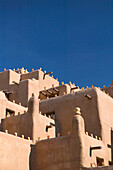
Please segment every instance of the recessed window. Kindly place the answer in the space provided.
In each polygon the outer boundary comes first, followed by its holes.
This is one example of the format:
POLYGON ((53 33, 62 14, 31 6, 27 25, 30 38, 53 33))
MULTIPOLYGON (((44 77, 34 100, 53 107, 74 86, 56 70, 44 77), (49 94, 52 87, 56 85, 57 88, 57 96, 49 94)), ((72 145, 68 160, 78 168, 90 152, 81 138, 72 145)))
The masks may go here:
POLYGON ((102 158, 97 157, 96 159, 97 163, 97 166, 102 166, 104 162, 104 159, 102 158))
POLYGON ((15 112, 13 110, 7 109, 6 110, 6 117, 10 117, 15 115, 15 112))

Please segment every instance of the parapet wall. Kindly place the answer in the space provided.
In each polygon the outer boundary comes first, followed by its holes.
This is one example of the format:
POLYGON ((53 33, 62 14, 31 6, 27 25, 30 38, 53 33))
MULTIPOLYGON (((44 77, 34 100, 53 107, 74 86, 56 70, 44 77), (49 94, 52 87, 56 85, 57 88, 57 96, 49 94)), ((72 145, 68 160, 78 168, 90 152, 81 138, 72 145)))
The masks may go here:
POLYGON ((30 156, 31 164, 31 169, 40 170, 47 170, 45 169, 52 170, 64 170, 68 169, 72 170, 77 169, 75 170, 80 170, 81 167, 86 167, 97 166, 96 158, 99 157, 99 158, 103 158, 105 166, 106 165, 108 165, 108 161, 110 160, 110 156, 107 151, 106 147, 102 141, 86 135, 85 133, 84 122, 83 118, 79 115, 75 115, 72 122, 72 135, 63 136, 48 140, 45 140, 39 141, 34 145, 32 147, 32 151, 30 156))
POLYGON ((1 132, 0 133, 0 170, 30 170, 29 165, 29 161, 30 149, 31 151, 30 147, 31 141, 27 140, 11 135, 1 132))
POLYGON ((76 168, 76 170, 78 170, 80 166, 80 157, 79 155, 80 149, 79 145, 76 145, 76 144, 71 136, 66 136, 68 137, 60 137, 53 139, 40 141, 36 143, 36 144, 33 148, 31 154, 31 169, 36 170, 64 170, 68 169, 72 170, 76 168))
POLYGON ((0 90, 6 90, 4 91, 8 92, 8 99, 11 101, 15 100, 17 104, 18 103, 22 103, 22 105, 26 107, 29 99, 31 98, 33 92, 35 95, 39 96, 39 91, 42 90, 50 88, 53 86, 55 87, 60 85, 59 84, 58 80, 48 75, 52 73, 50 72, 47 73, 40 70, 33 71, 29 73, 23 68, 22 69, 15 71, 14 69, 13 71, 9 69, 10 70, 5 70, 5 71, 0 73, 0 90))
MULTIPOLYGON (((106 146, 111 144, 113 141, 111 141, 112 136, 111 135, 111 130, 113 127, 113 98, 112 98, 98 88, 89 88, 91 89, 87 89, 81 90, 77 92, 55 97, 50 99, 42 100, 40 103, 40 110, 42 113, 46 113, 54 111, 55 112, 56 120, 58 121, 61 135, 65 135, 69 132, 72 132, 72 128, 71 124, 73 116, 73 111, 76 106, 78 106, 81 108, 83 119, 84 117, 86 131, 90 134, 101 137, 106 146)), ((111 150, 112 149, 108 148, 110 155, 111 150)))
POLYGON ((39 113, 39 102, 38 98, 34 97, 33 97, 29 100, 28 111, 29 112, 22 113, 24 114, 9 117, 4 119, 3 122, 3 130, 9 130, 7 131, 11 134, 15 134, 15 132, 20 136, 24 135, 26 139, 29 137, 34 140, 38 140, 39 136, 42 139, 46 139, 48 135, 51 137, 55 137, 55 123, 53 119, 47 117, 40 114, 39 113), (51 126, 47 131, 46 130, 47 126, 51 126))
POLYGON ((9 69, 10 70, 5 71, 0 73, 0 89, 2 89, 6 88, 7 89, 9 85, 14 84, 14 82, 19 83, 20 81, 20 74, 17 73, 9 69))
POLYGON ((23 107, 24 106, 27 107, 28 105, 28 101, 32 96, 33 92, 38 98, 39 92, 39 83, 37 80, 33 79, 33 80, 28 79, 30 80, 25 80, 19 82, 21 83, 17 84, 13 84, 8 87, 8 90, 13 92, 13 93, 9 95, 9 100, 11 101, 15 100, 16 103, 21 103, 23 107))
POLYGON ((33 138, 33 122, 32 115, 28 113, 25 113, 25 114, 14 116, 7 118, 6 117, 3 121, 3 131, 8 130, 9 135, 10 134, 13 134, 14 136, 15 132, 16 132, 18 136, 20 136, 25 135, 23 136, 27 139, 29 136, 32 140, 33 138))
POLYGON ((113 127, 113 98, 108 95, 104 92, 103 92, 100 90, 97 91, 98 103, 99 115, 101 123, 102 134, 102 138, 103 140, 106 144, 110 144, 111 146, 111 130, 113 127))
POLYGON ((83 170, 113 170, 113 166, 102 166, 98 167, 86 168, 85 167, 80 169, 83 170))
POLYGON ((13 115, 18 115, 18 112, 20 114, 25 112, 26 110, 27 112, 27 108, 20 105, 22 103, 15 103, 15 101, 10 102, 12 101, 10 101, 6 98, 4 93, 2 92, 0 92, 0 130, 2 130, 3 126, 2 128, 3 123, 3 119, 4 119, 9 116, 10 116, 12 115, 7 115, 7 112, 11 112, 9 111, 13 112, 13 115))
POLYGON ((21 76, 21 80, 29 79, 36 78, 34 79, 39 80, 39 91, 44 89, 45 87, 47 89, 52 87, 53 84, 55 87, 59 85, 59 82, 55 79, 47 74, 40 70, 37 70, 29 73, 23 74, 21 76))
MULTIPOLYGON (((29 170, 29 169, 25 168, 26 164, 26 162, 30 166, 30 170, 63 170, 69 169, 72 170, 77 169, 75 170, 80 170, 81 167, 84 167, 97 166, 96 158, 98 157, 103 159, 104 160, 104 164, 107 165, 110 160, 110 156, 108 150, 103 142, 97 138, 93 138, 93 136, 88 136, 88 134, 85 134, 85 127, 84 120, 81 115, 80 111, 81 110, 76 108, 75 111, 76 111, 72 121, 72 135, 62 136, 60 136, 56 138, 53 137, 56 137, 52 135, 53 139, 40 140, 40 139, 34 143, 29 143, 30 141, 23 139, 21 139, 16 136, 9 135, 4 133, 1 133, 0 141, 2 144, 3 140, 4 142, 3 146, 7 145, 6 146, 10 148, 6 151, 3 148, 4 154, 8 154, 11 152, 12 146, 11 147, 12 142, 15 142, 14 147, 14 149, 11 154, 15 154, 15 145, 17 146, 17 150, 18 154, 23 153, 24 153, 24 149, 22 153, 21 152, 21 148, 23 146, 25 150, 27 148, 20 142, 22 146, 20 147, 18 145, 18 140, 28 141, 28 146, 29 150, 31 147, 31 152, 26 151, 26 154, 24 154, 24 159, 19 157, 21 159, 18 159, 18 157, 13 158, 14 168, 16 165, 19 169, 24 170, 23 167, 27 170, 29 170), (15 164, 19 161, 22 162, 26 161, 25 165, 20 165, 15 164), (5 135, 8 143, 9 141, 9 146, 5 141, 5 139, 1 140, 5 135), (9 136, 13 137, 11 142, 9 138, 9 136), (29 160, 28 162, 28 158, 29 156, 29 160)), ((41 125, 37 120, 38 100, 34 97, 30 99, 29 104, 28 113, 26 114, 31 114, 33 117, 32 122, 33 120, 32 133, 34 136, 33 140, 34 139, 36 139, 37 131, 38 133, 37 125, 41 126, 41 125)), ((20 127, 24 129, 24 125, 26 128, 25 120, 30 126, 29 121, 24 119, 23 123, 23 127, 21 127, 22 123, 20 121, 20 127)), ((1 156, 1 170, 3 170, 4 162, 2 163, 3 156, 2 158, 1 156)), ((12 157, 8 157, 9 161, 7 165, 4 167, 8 167, 10 164, 10 159, 12 159, 12 157)), ((5 159, 8 158, 6 157, 8 156, 4 155, 5 159)), ((27 127, 31 129, 31 126, 27 127)), ((11 164, 12 166, 12 161, 11 164)))
POLYGON ((88 134, 92 134, 92 133, 96 136, 102 137, 101 136, 101 127, 99 113, 98 106, 97 93, 97 89, 95 88, 89 88, 91 89, 82 90, 72 93, 61 96, 58 96, 53 98, 40 101, 40 106, 39 104, 40 110, 43 113, 55 112, 56 120, 57 120, 59 124, 60 130, 61 135, 67 135, 68 132, 72 132, 72 122, 74 111, 73 111, 76 106, 80 107, 81 109, 82 114, 83 118, 84 118, 86 131, 90 133, 88 134), (91 99, 88 98, 83 95, 87 94, 91 96, 91 99), (96 123, 96 127, 95 125, 96 123))

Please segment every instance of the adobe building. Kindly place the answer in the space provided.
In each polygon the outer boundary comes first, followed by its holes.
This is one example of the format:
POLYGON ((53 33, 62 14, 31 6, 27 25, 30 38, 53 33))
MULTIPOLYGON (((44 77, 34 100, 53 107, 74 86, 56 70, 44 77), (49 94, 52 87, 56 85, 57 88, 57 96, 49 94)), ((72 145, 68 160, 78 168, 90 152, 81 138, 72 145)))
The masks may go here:
POLYGON ((79 87, 71 83, 59 85, 58 79, 54 79, 53 76, 50 76, 52 72, 43 72, 41 69, 37 70, 32 69, 32 72, 29 72, 23 68, 15 70, 8 70, 4 69, 4 71, 0 73, 0 170, 92 170, 113 170, 113 118, 113 84, 108 87, 103 86, 103 89, 95 87, 88 88, 88 87, 80 89, 79 87))

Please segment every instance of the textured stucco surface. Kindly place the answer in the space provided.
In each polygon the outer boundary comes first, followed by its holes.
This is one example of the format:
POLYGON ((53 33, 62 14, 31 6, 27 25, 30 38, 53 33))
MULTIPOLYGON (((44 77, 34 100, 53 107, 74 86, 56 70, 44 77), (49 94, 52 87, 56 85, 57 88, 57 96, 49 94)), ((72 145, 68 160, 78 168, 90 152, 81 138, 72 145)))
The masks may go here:
POLYGON ((40 70, 33 71, 29 73, 23 68, 15 71, 9 70, 0 73, 0 139, 0 170, 76 170, 83 170, 87 169, 98 170, 111 170, 113 167, 108 165, 113 161, 113 93, 113 86, 104 87, 105 92, 95 87, 84 89, 85 88, 80 89, 73 84, 63 84, 59 86, 59 82, 48 74, 52 72, 47 73, 40 70), (103 167, 97 167, 97 158, 103 159, 103 167), (10 116, 7 116, 7 112, 10 112, 10 116), (105 94, 109 92, 110 96, 105 94), (75 108, 79 108, 77 112, 75 108), (22 137, 24 134, 24 140, 22 137))
POLYGON ((0 132, 0 170, 30 170, 29 165, 29 157, 31 148, 30 147, 31 141, 26 140, 12 135, 7 134, 0 132))
POLYGON ((88 131, 91 135, 93 132, 93 134, 101 137, 101 127, 99 115, 97 96, 97 89, 95 88, 91 88, 91 89, 79 91, 62 96, 57 97, 45 100, 40 102, 40 110, 43 113, 55 111, 56 119, 59 123, 60 128, 61 130, 61 134, 63 135, 67 135, 68 131, 72 132, 72 125, 71 125, 73 117, 74 111, 73 111, 76 106, 80 107, 81 109, 82 114, 83 118, 84 118, 86 131, 88 131), (84 97, 84 94, 89 94, 92 98, 93 99, 89 99, 85 97, 84 97), (95 125, 96 122, 96 127, 95 125))
POLYGON ((86 167, 79 169, 82 170, 113 170, 113 166, 102 166, 98 167, 88 168, 84 168, 86 167))
POLYGON ((25 138, 27 138, 29 137, 34 140, 38 140, 38 136, 39 137, 42 139, 48 138, 47 137, 48 135, 52 137, 55 137, 55 127, 50 128, 46 133, 46 127, 48 124, 49 126, 51 122, 53 124, 55 123, 54 120, 51 119, 39 114, 39 100, 35 97, 36 98, 31 98, 29 102, 28 108, 28 112, 20 115, 10 117, 3 120, 3 130, 8 130, 10 134, 14 134, 15 132, 19 135, 17 136, 22 136, 24 133, 25 138))

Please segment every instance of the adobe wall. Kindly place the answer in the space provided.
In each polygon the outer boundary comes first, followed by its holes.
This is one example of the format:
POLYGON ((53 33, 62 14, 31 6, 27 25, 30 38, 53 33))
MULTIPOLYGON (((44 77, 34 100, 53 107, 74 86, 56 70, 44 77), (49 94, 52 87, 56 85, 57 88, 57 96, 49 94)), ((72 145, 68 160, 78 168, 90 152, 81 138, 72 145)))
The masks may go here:
POLYGON ((38 98, 39 92, 38 88, 39 86, 38 82, 39 84, 39 82, 35 80, 23 80, 25 81, 21 81, 18 85, 16 84, 9 86, 8 90, 10 91, 14 91, 12 92, 14 93, 9 96, 9 100, 11 100, 11 101, 15 100, 16 103, 20 103, 24 106, 27 107, 28 105, 28 100, 32 97, 32 93, 36 93, 35 94, 38 98))
POLYGON ((4 89, 4 86, 6 89, 9 83, 9 71, 4 71, 6 72, 0 72, 0 88, 1 90, 4 89))
POLYGON ((32 79, 33 78, 37 80, 39 80, 39 74, 38 70, 35 70, 35 71, 24 74, 21 75, 21 80, 32 79))
POLYGON ((10 134, 13 134, 14 136, 15 132, 19 135, 18 136, 22 137, 20 136, 24 135, 26 139, 29 137, 32 139, 33 139, 33 124, 32 115, 28 113, 25 113, 25 114, 14 116, 7 118, 6 117, 3 121, 3 131, 8 130, 9 135, 10 134))
POLYGON ((14 80, 16 83, 19 83, 20 79, 20 74, 17 73, 9 69, 10 70, 5 71, 0 73, 0 89, 2 89, 6 88, 6 90, 11 83, 12 85, 14 80))
POLYGON ((92 165, 93 166, 97 166, 96 157, 99 157, 104 159, 105 166, 106 165, 108 165, 109 157, 109 155, 104 144, 101 140, 95 139, 92 137, 85 135, 84 121, 82 117, 79 115, 75 115, 72 122, 72 135, 58 137, 53 139, 38 141, 37 140, 36 144, 31 146, 31 151, 30 160, 31 170, 64 170, 68 169, 72 170, 77 169, 75 170, 80 170, 81 167, 91 167, 91 163, 92 165), (101 147, 101 149, 97 149, 90 152, 90 148, 93 147, 97 147, 97 146, 101 147))
MULTIPOLYGON (((112 98, 105 93, 99 90, 97 92, 98 99, 99 113, 102 129, 101 127, 102 131, 102 139, 105 144, 106 144, 107 148, 107 149, 109 152, 110 155, 112 150, 111 149, 111 148, 108 147, 108 145, 112 147, 113 147, 113 130, 112 132, 113 124, 113 98, 112 98)), ((113 157, 111 154, 111 159, 113 162, 113 157)))
POLYGON ((46 140, 41 141, 37 142, 35 146, 32 146, 31 155, 30 154, 31 163, 30 161, 31 166, 31 170, 67 170, 65 169, 75 170, 73 169, 79 170, 81 160, 80 159, 80 148, 79 144, 76 144, 71 136, 66 136, 68 137, 59 137, 54 139, 46 140))
POLYGON ((80 168, 81 167, 91 167, 91 166, 95 167, 97 166, 97 162, 96 158, 102 158, 104 161, 104 165, 108 165, 108 163, 110 160, 111 159, 108 148, 106 146, 101 139, 99 139, 96 135, 96 137, 92 135, 90 136, 85 134, 85 126, 83 117, 81 115, 80 111, 77 109, 75 109, 75 116, 73 117, 72 124, 72 135, 76 143, 80 142, 81 160, 82 160, 80 168))
POLYGON ((9 95, 9 100, 15 100, 17 104, 18 103, 22 103, 23 106, 27 106, 27 103, 30 98, 32 95, 32 93, 35 93, 35 95, 39 96, 39 91, 44 89, 45 88, 47 89, 52 87, 52 85, 57 86, 59 85, 59 82, 51 76, 47 75, 44 76, 44 72, 40 71, 42 70, 37 70, 33 72, 23 74, 19 74, 14 71, 10 70, 6 70, 8 71, 1 72, 0 75, 0 81, 1 79, 0 88, 2 90, 11 91, 14 93, 9 95))
MULTIPOLYGON (((24 106, 26 106, 24 107, 28 106, 28 100, 32 97, 32 93, 36 93, 34 94, 38 97, 39 96, 39 92, 38 88, 39 86, 39 82, 34 79, 32 80, 26 80, 22 81, 18 84, 12 84, 7 87, 7 91, 9 92, 12 91, 13 93, 9 95, 9 100, 11 101, 15 100, 16 103, 20 103, 24 106)), ((6 89, 5 85, 4 84, 4 89, 6 89)))
POLYGON ((70 93, 70 89, 71 90, 69 85, 67 84, 63 84, 65 85, 58 86, 54 88, 55 87, 49 88, 50 89, 40 91, 39 94, 40 94, 39 97, 41 100, 48 98, 46 97, 50 97, 53 96, 51 97, 55 96, 55 94, 59 96, 64 95, 64 92, 66 94, 70 93), (45 94, 46 94, 46 96, 44 95, 45 94), (44 92, 44 94, 43 93, 44 92))
POLYGON ((83 167, 85 168, 81 168, 81 170, 113 170, 113 166, 100 166, 102 167, 97 167, 87 168, 83 167))
MULTIPOLYGON (((104 162, 106 166, 107 165, 110 158, 109 152, 107 147, 106 146, 102 141, 86 135, 85 132, 85 125, 82 116, 78 115, 78 111, 76 115, 72 118, 71 124, 72 130, 72 135, 54 138, 55 136, 50 135, 55 139, 49 139, 38 141, 34 144, 31 145, 31 151, 29 159, 30 161, 30 170, 59 170, 63 170, 67 169, 74 170, 74 169, 79 170, 81 166, 82 167, 90 167, 92 162, 92 166, 96 166, 96 157, 104 158, 104 162), (102 147, 101 149, 92 151, 91 156, 90 153, 90 147, 96 147, 98 146, 102 147)), ((38 127, 39 127, 40 134, 44 133, 43 124, 43 120, 45 121, 44 119, 49 120, 45 117, 41 115, 38 115, 37 111, 39 107, 38 100, 36 97, 34 97, 30 99, 29 104, 28 113, 27 113, 23 115, 28 116, 28 114, 32 114, 31 119, 29 123, 29 119, 26 118, 21 115, 21 120, 18 125, 22 128, 22 130, 26 128, 26 130, 22 132, 25 135, 26 139, 29 135, 32 138, 29 133, 28 135, 27 132, 33 131, 31 133, 33 137, 33 139, 37 139, 38 135, 37 137, 38 127), (38 117, 41 122, 38 122, 38 117), (34 124, 30 125, 31 121, 34 124), (41 117, 45 118, 41 120, 41 117), (42 128, 42 133, 41 131, 42 128)), ((8 124, 8 128, 16 126, 17 128, 17 123, 18 123, 15 119, 16 116, 12 117, 9 118, 11 118, 9 122, 10 124, 12 119, 12 123, 13 124, 9 125, 5 118, 6 124, 7 126, 8 124)), ((53 135, 53 130, 52 133, 53 135)), ((11 140, 6 140, 9 141, 11 140)))
MULTIPOLYGON (((72 132, 71 123, 73 116, 73 109, 77 106, 79 106, 81 109, 83 118, 84 118, 85 123, 85 127, 86 131, 90 134, 92 134, 95 136, 101 137, 107 148, 108 153, 111 158, 111 149, 106 146, 110 145, 111 147, 111 129, 113 126, 113 99, 109 96, 100 90, 96 88, 90 88, 92 89, 88 89, 69 94, 63 96, 52 98, 48 100, 48 99, 45 100, 40 102, 40 110, 44 113, 48 112, 55 111, 56 119, 58 122, 60 127, 61 135, 65 135, 68 134, 68 131, 72 132), (91 96, 91 100, 86 97, 84 97, 84 94, 87 94, 91 96)), ((112 132, 112 139, 113 137, 113 130, 112 132)))
POLYGON ((23 107, 24 105, 26 107, 27 106, 28 92, 28 80, 24 81, 22 81, 18 84, 14 84, 9 86, 8 90, 11 91, 13 91, 13 94, 9 95, 9 100, 11 101, 15 100, 16 103, 21 103, 23 107))
POLYGON ((59 85, 59 82, 52 77, 48 75, 45 75, 44 77, 44 72, 40 70, 37 70, 29 73, 23 74, 21 76, 21 80, 29 79, 36 78, 34 79, 39 80, 39 91, 44 89, 45 86, 46 88, 47 89, 52 87, 52 85, 57 86, 59 85))
POLYGON ((4 93, 2 92, 0 92, 0 130, 2 130, 3 126, 2 128, 3 122, 2 118, 3 119, 6 118, 6 109, 13 111, 15 115, 17 115, 19 111, 20 115, 22 113, 24 113, 24 111, 28 111, 26 110, 28 109, 18 104, 14 103, 10 101, 6 98, 4 93))
POLYGON ((0 132, 0 170, 30 170, 29 165, 29 157, 31 148, 30 147, 31 141, 20 138, 12 135, 6 134, 2 132, 0 132))
POLYGON ((13 72, 10 68, 10 70, 8 70, 9 74, 9 84, 13 84, 14 82, 19 83, 20 81, 20 74, 19 74, 14 71, 13 72))
POLYGON ((39 136, 42 140, 43 139, 47 138, 48 134, 50 137, 55 137, 55 128, 53 125, 47 132, 46 130, 46 126, 49 125, 51 124, 49 123, 55 124, 54 120, 44 116, 40 114, 39 113, 39 100, 35 97, 34 97, 30 99, 28 107, 28 112, 23 114, 6 118, 3 121, 3 128, 4 132, 7 129, 10 134, 14 134, 16 132, 18 135, 19 136, 25 135, 25 138, 31 137, 29 138, 37 140, 39 136))
POLYGON ((39 104, 40 110, 43 114, 44 113, 55 111, 56 119, 58 122, 60 127, 61 135, 67 135, 69 131, 72 132, 72 122, 74 111, 73 111, 76 106, 77 108, 77 106, 81 108, 81 110, 83 118, 84 118, 86 131, 88 131, 90 135, 91 134, 93 133, 95 135, 101 137, 101 126, 100 122, 98 106, 97 95, 97 89, 95 88, 91 88, 89 89, 81 90, 74 93, 66 94, 68 95, 60 96, 56 97, 40 101, 40 106, 39 104), (93 98, 89 99, 83 95, 86 94, 87 94, 91 96, 93 98), (96 127, 95 125, 96 123, 96 127))
POLYGON ((113 82, 112 80, 112 85, 111 85, 108 87, 103 87, 102 90, 103 90, 107 93, 109 93, 109 94, 113 99, 113 82))
POLYGON ((95 137, 88 136, 84 134, 83 139, 83 155, 84 153, 83 162, 83 166, 86 167, 91 167, 91 163, 93 167, 97 166, 96 157, 98 157, 104 159, 104 163, 105 165, 109 165, 109 161, 111 161, 111 153, 110 155, 109 150, 103 142, 104 141, 97 139, 99 138, 95 139, 95 137), (90 147, 96 147, 99 146, 102 148, 100 149, 96 149, 95 151, 95 149, 91 151, 91 156, 90 153, 90 147))
MULTIPOLYGON (((18 102, 18 104, 10 101, 6 99, 5 105, 5 109, 8 109, 14 111, 15 115, 18 115, 18 113, 22 114, 23 113, 26 111, 27 113, 28 108, 26 107, 21 106, 18 102)), ((6 116, 6 110, 5 112, 5 118, 6 116)), ((0 104, 1 106, 1 102, 0 104)))
POLYGON ((5 118, 6 114, 5 116, 6 110, 6 105, 5 98, 6 100, 5 95, 3 92, 0 92, 0 130, 2 130, 2 121, 3 123, 2 119, 5 118))

